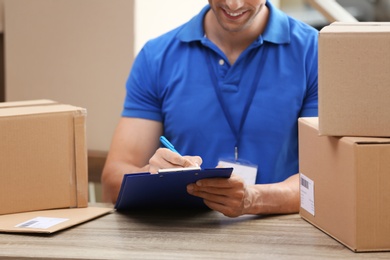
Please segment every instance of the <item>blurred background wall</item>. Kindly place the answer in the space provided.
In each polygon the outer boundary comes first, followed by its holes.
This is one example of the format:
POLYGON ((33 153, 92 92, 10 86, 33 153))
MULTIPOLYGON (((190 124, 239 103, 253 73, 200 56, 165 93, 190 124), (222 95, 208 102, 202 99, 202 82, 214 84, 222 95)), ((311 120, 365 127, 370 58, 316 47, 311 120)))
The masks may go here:
MULTIPOLYGON (((180 25, 199 12, 208 1, 204 0, 185 1, 181 0, 81 0, 0 0, 0 101, 10 101, 46 98, 87 108, 88 112, 87 127, 89 149, 108 151, 113 132, 120 115, 125 91, 124 86, 134 58, 146 41, 180 25)), ((390 0, 337 0, 345 9, 360 21, 390 21, 390 0)), ((290 15, 319 29, 330 23, 321 14, 310 6, 307 0, 270 0, 277 6, 290 15)))

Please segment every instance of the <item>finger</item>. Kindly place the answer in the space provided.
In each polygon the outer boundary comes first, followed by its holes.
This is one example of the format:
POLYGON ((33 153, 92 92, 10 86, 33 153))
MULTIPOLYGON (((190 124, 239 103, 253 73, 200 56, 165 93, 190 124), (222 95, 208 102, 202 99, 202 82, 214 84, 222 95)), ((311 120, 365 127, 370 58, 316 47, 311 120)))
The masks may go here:
POLYGON ((204 191, 199 190, 195 190, 187 189, 187 190, 191 195, 199 197, 203 199, 211 201, 216 203, 225 204, 229 202, 229 200, 227 196, 213 193, 209 193, 204 191))
POLYGON ((159 148, 153 156, 149 161, 150 164, 156 166, 154 167, 162 168, 183 167, 184 164, 186 160, 181 155, 170 150, 166 148, 159 148))
POLYGON ((197 156, 184 156, 182 157, 186 160, 184 166, 184 167, 199 166, 202 164, 202 160, 201 157, 197 156))
POLYGON ((149 173, 154 174, 160 173, 159 172, 160 168, 152 166, 150 166, 149 169, 149 173))
POLYGON ((203 198, 203 200, 206 205, 207 206, 212 209, 220 212, 227 216, 234 217, 238 216, 242 214, 242 200, 237 200, 224 196, 213 195, 213 194, 202 193, 199 197, 203 198))
POLYGON ((238 204, 233 201, 237 201, 240 205, 245 195, 245 189, 218 188, 212 187, 200 187, 195 184, 191 184, 187 186, 187 192, 191 194, 192 195, 220 203, 225 203, 223 204, 230 203, 225 201, 226 199, 231 200, 232 204, 238 204), (224 198, 219 198, 222 197, 224 198))
POLYGON ((239 176, 234 174, 232 174, 230 178, 212 178, 202 179, 197 181, 196 184, 201 187, 208 187, 227 188, 232 188, 234 187, 239 188, 243 188, 245 184, 244 183, 243 179, 239 176))
POLYGON ((231 189, 227 188, 223 188, 207 187, 203 187, 199 186, 196 184, 189 184, 187 187, 187 191, 191 194, 196 196, 200 196, 203 198, 207 198, 201 195, 206 194, 214 194, 220 196, 227 196, 231 191, 231 189))
POLYGON ((184 167, 185 164, 187 160, 182 156, 181 155, 166 148, 161 148, 162 156, 163 159, 172 166, 175 166, 184 167))

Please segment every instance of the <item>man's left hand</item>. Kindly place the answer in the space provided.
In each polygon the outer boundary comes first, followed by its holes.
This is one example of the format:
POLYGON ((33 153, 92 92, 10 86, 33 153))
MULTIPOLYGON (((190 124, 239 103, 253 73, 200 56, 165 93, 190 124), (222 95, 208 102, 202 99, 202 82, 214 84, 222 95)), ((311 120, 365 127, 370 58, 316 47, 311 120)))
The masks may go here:
POLYGON ((232 174, 230 178, 212 178, 199 180, 195 183, 187 185, 187 192, 193 195, 204 199, 204 203, 210 208, 220 212, 229 217, 235 217, 246 214, 252 203, 252 196, 250 193, 250 188, 245 184, 243 179, 237 175, 232 174))

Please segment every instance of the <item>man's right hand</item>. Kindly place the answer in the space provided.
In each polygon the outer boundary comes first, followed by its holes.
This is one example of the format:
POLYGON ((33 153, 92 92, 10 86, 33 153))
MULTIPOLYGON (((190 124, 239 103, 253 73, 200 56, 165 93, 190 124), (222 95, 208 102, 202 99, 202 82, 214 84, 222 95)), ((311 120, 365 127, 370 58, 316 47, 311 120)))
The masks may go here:
POLYGON ((149 160, 149 173, 157 173, 159 169, 172 168, 183 168, 187 167, 200 166, 202 163, 202 158, 198 156, 183 156, 166 148, 159 148, 155 153, 149 160))

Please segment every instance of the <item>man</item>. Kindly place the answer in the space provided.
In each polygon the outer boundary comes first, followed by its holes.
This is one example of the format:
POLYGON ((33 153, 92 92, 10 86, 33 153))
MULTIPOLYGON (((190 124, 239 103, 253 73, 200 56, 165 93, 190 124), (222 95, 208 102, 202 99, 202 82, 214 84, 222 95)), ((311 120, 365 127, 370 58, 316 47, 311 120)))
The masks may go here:
POLYGON ((287 16, 266 0, 208 0, 209 4, 189 22, 147 43, 136 58, 127 83, 127 93, 122 116, 114 135, 102 178, 104 198, 115 203, 124 173, 147 172, 155 173, 161 168, 184 167, 200 165, 204 168, 216 167, 220 161, 226 161, 233 156, 238 163, 248 162, 248 171, 257 171, 256 185, 244 183, 243 172, 233 174, 231 178, 204 179, 187 186, 188 193, 202 198, 208 207, 231 217, 247 214, 273 214, 298 212, 299 206, 298 150, 297 119, 304 116, 317 116, 317 30, 287 16), (164 134, 185 157, 160 146, 159 138, 164 134))

